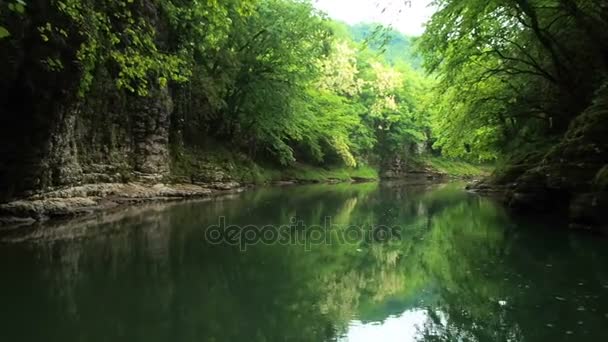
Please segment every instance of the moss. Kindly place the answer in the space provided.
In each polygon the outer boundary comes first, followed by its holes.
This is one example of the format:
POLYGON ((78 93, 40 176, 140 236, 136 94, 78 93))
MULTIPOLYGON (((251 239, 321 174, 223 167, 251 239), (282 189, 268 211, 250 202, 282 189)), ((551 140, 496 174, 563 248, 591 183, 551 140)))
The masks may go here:
POLYGON ((500 161, 497 164, 490 178, 491 182, 497 184, 505 184, 514 182, 519 177, 523 175, 527 171, 539 165, 552 146, 551 142, 545 142, 541 144, 532 144, 512 152, 500 161))
POLYGON ((426 157, 419 160, 425 167, 429 167, 433 170, 439 173, 455 177, 475 177, 488 175, 492 169, 492 165, 473 164, 465 161, 448 159, 447 158, 431 157, 426 157))
POLYGON ((266 184, 275 181, 280 180, 281 176, 280 171, 272 169, 262 167, 252 162, 250 163, 240 165, 235 169, 234 174, 235 179, 241 182, 251 184, 266 184))
POLYGON ((176 147, 171 149, 171 172, 170 181, 177 182, 192 182, 235 181, 248 184, 264 184, 279 181, 322 182, 334 181, 343 182, 354 180, 378 180, 378 171, 370 166, 365 165, 354 168, 342 167, 323 168, 297 163, 289 167, 281 167, 274 165, 261 165, 242 153, 231 151, 219 146, 212 145, 207 149, 180 148, 176 147))
POLYGON ((378 180, 378 171, 370 166, 364 165, 355 168, 345 167, 323 168, 300 164, 295 165, 286 169, 281 172, 283 180, 291 180, 309 182, 317 182, 336 181, 345 182, 353 180, 378 180))
POLYGON ((349 168, 350 177, 354 179, 367 180, 375 180, 379 179, 379 173, 377 169, 371 166, 367 165, 361 165, 356 168, 349 168))

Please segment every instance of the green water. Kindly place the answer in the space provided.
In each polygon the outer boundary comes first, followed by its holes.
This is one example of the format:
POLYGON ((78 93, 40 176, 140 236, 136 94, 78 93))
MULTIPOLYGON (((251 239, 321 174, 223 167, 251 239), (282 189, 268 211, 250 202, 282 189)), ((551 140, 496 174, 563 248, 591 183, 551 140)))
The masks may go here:
POLYGON ((462 192, 459 185, 425 187, 405 185, 326 185, 260 189, 222 200, 130 208, 118 213, 105 213, 93 220, 1 232, 0 259, 0 341, 378 341, 604 341, 608 335, 608 250, 605 239, 560 230, 553 224, 543 225, 513 218, 492 201, 462 192), (270 238, 256 243, 256 227, 244 227, 249 237, 218 242, 216 232, 226 232, 229 225, 275 226, 263 228, 270 238), (224 217, 225 228, 218 228, 220 215, 224 217))

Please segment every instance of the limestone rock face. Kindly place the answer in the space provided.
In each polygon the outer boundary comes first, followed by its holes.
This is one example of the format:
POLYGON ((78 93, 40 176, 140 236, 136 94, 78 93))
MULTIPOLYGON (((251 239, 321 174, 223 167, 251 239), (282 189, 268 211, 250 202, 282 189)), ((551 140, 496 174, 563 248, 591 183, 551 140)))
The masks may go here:
POLYGON ((132 137, 134 145, 134 150, 135 170, 145 174, 151 174, 166 175, 169 171, 169 151, 168 147, 169 141, 170 116, 172 112, 173 106, 172 100, 167 88, 165 88, 152 92, 148 97, 142 98, 138 98, 133 105, 133 120, 132 137))
MULTIPOLYGON (((145 181, 158 182, 169 173, 169 139, 170 119, 173 108, 171 97, 167 88, 156 90, 146 97, 136 97, 132 95, 121 95, 132 99, 116 104, 110 112, 105 110, 114 97, 99 100, 102 95, 96 92, 99 88, 92 91, 89 97, 58 108, 55 113, 41 112, 33 116, 31 120, 38 120, 43 122, 34 138, 13 141, 2 150, 0 173, 4 187, 1 192, 5 200, 16 197, 21 197, 62 187, 66 187, 89 183, 108 182, 118 182, 136 178, 145 181)), ((23 135, 29 134, 28 130, 35 127, 24 127, 21 131, 23 135)), ((18 116, 19 112, 8 114, 18 116)))
POLYGON ((59 186, 65 186, 79 183, 82 179, 82 169, 78 160, 78 151, 75 133, 75 125, 79 112, 75 109, 70 109, 63 113, 53 126, 47 146, 48 152, 47 156, 40 162, 45 166, 43 169, 43 177, 48 177, 44 184, 53 184, 59 186))
MULTIPOLYGON (((84 184, 125 182, 137 180, 148 183, 158 183, 168 175, 170 167, 169 140, 173 107, 172 95, 167 87, 161 87, 152 82, 147 96, 139 96, 116 87, 117 72, 114 66, 101 62, 94 69, 91 83, 85 92, 79 97, 83 76, 83 68, 77 63, 65 62, 60 70, 48 70, 41 62, 51 51, 59 53, 61 61, 78 61, 76 54, 83 42, 78 32, 68 32, 65 39, 44 42, 39 39, 38 26, 52 19, 61 22, 63 14, 50 2, 37 1, 30 4, 35 10, 15 30, 14 46, 1 45, 3 52, 0 56, 0 95, 0 156, 0 203, 37 194, 84 184)), ((139 2, 141 16, 156 29, 160 44, 166 37, 166 28, 159 16, 157 4, 149 0, 139 2)))
POLYGON ((391 158, 384 162, 381 172, 381 178, 386 179, 418 178, 440 178, 445 176, 425 165, 418 163, 407 157, 398 155, 395 155, 391 158))
POLYGON ((404 177, 407 173, 407 163, 399 156, 395 156, 385 164, 382 171, 382 177, 386 179, 392 179, 404 177))
MULTIPOLYGON (((99 58, 86 74, 77 54, 84 41, 78 27, 67 22, 62 27, 69 32, 57 39, 41 41, 39 27, 49 20, 60 23, 69 19, 52 1, 33 0, 27 7, 32 9, 24 20, 12 26, 10 45, 4 40, 0 40, 0 149, 0 223, 32 221, 85 215, 124 204, 197 197, 207 197, 241 190, 241 184, 234 181, 232 168, 221 167, 212 161, 187 158, 178 151, 205 147, 200 127, 196 125, 184 136, 183 116, 193 110, 190 106, 174 109, 174 102, 183 104, 188 93, 178 87, 161 86, 154 75, 148 74, 147 94, 142 96, 116 86, 120 71, 112 61, 99 58), (50 54, 63 62, 62 68, 51 70, 42 63, 50 54), (86 89, 82 87, 86 79, 86 89)), ((167 23, 157 1, 143 0, 133 4, 139 17, 154 29, 156 42, 162 47, 168 43, 169 35, 167 23)))

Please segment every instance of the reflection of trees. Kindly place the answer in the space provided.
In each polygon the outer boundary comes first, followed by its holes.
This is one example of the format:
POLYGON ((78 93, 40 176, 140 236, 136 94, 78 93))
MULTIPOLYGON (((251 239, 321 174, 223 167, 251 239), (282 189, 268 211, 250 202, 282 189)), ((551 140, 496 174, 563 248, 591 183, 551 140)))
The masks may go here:
MULTIPOLYGON (((262 190, 244 194, 240 199, 141 209, 130 216, 114 219, 71 236, 61 226, 49 241, 0 250, 0 265, 15 277, 0 284, 0 293, 10 293, 0 320, 22 322, 7 328, 7 335, 39 340, 96 340, 309 341, 331 341, 344 332, 354 315, 363 322, 384 319, 389 314, 401 314, 407 306, 428 307, 428 321, 420 329, 421 339, 432 341, 470 340, 474 341, 533 340, 542 333, 539 329, 582 306, 589 310, 568 318, 575 324, 582 319, 587 327, 601 327, 602 317, 591 310, 600 306, 596 298, 585 296, 602 290, 590 287, 580 294, 569 292, 573 286, 558 272, 548 272, 547 263, 562 271, 569 263, 601 269, 607 260, 582 243, 548 244, 541 250, 527 241, 539 241, 544 234, 510 230, 506 216, 495 205, 449 186, 429 190, 408 186, 387 188, 367 185, 313 186, 262 190), (367 239, 350 243, 315 246, 309 253, 301 246, 267 245, 251 246, 245 254, 232 246, 207 245, 203 239, 205 228, 217 223, 216 216, 223 215, 229 224, 281 225, 296 217, 308 224, 321 224, 326 216, 335 217, 334 224, 357 225, 370 231, 374 225, 399 226, 401 239, 382 241, 367 239), (538 307, 546 308, 543 318, 538 316, 538 307), (538 293, 557 291, 543 298, 538 293), (555 296, 565 297, 565 301, 555 301, 555 296)), ((575 282, 588 276, 589 271, 574 269, 568 272, 575 282)), ((593 284, 608 284, 605 272, 596 272, 593 284)))
POLYGON ((505 309, 501 308, 500 303, 512 301, 505 292, 501 281, 491 278, 490 271, 501 273, 496 267, 502 267, 507 265, 493 263, 503 256, 505 216, 495 207, 485 200, 474 198, 450 207, 434 217, 428 234, 425 238, 417 264, 421 266, 431 282, 438 284, 438 297, 429 310, 427 323, 422 327, 421 340, 428 341, 520 341, 522 336, 519 326, 505 317, 505 309))
POLYGON ((427 235, 427 222, 434 214, 455 203, 461 202, 466 195, 456 187, 449 187, 436 190, 443 193, 431 198, 425 195, 426 188, 404 186, 387 188, 371 193, 354 208, 349 208, 349 216, 348 225, 355 225, 369 229, 375 226, 382 225, 400 228, 401 239, 386 242, 362 241, 352 246, 346 245, 332 246, 330 260, 324 259, 324 265, 331 265, 327 269, 329 275, 322 279, 322 288, 330 289, 323 305, 324 311, 330 313, 330 317, 340 317, 344 325, 356 313, 365 320, 365 316, 372 317, 376 306, 380 305, 391 297, 415 296, 426 283, 425 275, 413 260, 420 249, 419 244, 427 235))
MULTIPOLYGON (((369 240, 315 247, 314 252, 307 252, 300 246, 256 246, 243 253, 231 246, 211 246, 204 243, 204 228, 214 224, 218 215, 225 216, 229 224, 282 225, 296 216, 307 224, 320 224, 327 215, 336 218, 335 222, 371 229, 373 224, 391 225, 428 219, 417 216, 426 206, 419 192, 400 191, 408 200, 400 202, 384 190, 378 192, 375 184, 301 187, 286 189, 264 189, 243 195, 243 199, 176 205, 164 210, 156 206, 135 211, 133 216, 112 218, 99 226, 91 226, 75 235, 66 227, 57 227, 49 240, 31 246, 39 261, 29 261, 43 276, 35 282, 46 285, 35 296, 48 310, 22 317, 24 321, 49 322, 47 329, 29 329, 32 338, 67 339, 75 334, 86 340, 167 340, 238 340, 271 341, 275 340, 310 341, 328 340, 344 331, 350 319, 364 307, 370 307, 388 297, 414 291, 421 281, 412 278, 407 267, 409 253, 425 230, 413 230, 404 240, 379 243, 369 240)), ((5 284, 4 292, 20 291, 5 284)))
POLYGON ((600 282, 595 282, 596 288, 581 292, 577 282, 593 280, 607 276, 605 267, 606 257, 600 257, 591 249, 580 246, 564 244, 565 239, 561 232, 549 231, 539 231, 537 227, 526 227, 527 223, 521 221, 517 230, 510 228, 512 224, 501 210, 488 201, 476 198, 452 206, 432 218, 432 226, 420 249, 420 258, 413 262, 421 267, 431 283, 438 284, 436 301, 428 305, 428 321, 421 329, 421 341, 529 341, 562 340, 569 334, 583 336, 591 331, 606 331, 599 321, 601 317, 585 311, 581 313, 580 308, 601 307, 602 303, 593 303, 585 296, 589 293, 597 293, 600 282), (583 271, 572 270, 572 265, 586 265, 583 271), (596 275, 590 274, 590 270, 601 271, 596 275), (578 322, 584 322, 585 327, 577 326, 578 322))
POLYGON ((35 340, 71 340, 74 335, 83 340, 124 340, 283 341, 315 341, 330 340, 336 334, 336 320, 321 310, 321 303, 328 294, 320 285, 327 284, 319 280, 328 273, 319 272, 319 260, 299 246, 254 246, 244 254, 234 247, 207 245, 203 239, 205 227, 215 224, 217 215, 224 215, 231 224, 286 224, 294 215, 312 224, 321 222, 324 216, 340 215, 346 219, 358 201, 375 188, 374 183, 353 187, 335 186, 328 192, 321 187, 300 187, 286 190, 266 189, 246 194, 240 200, 191 203, 169 207, 164 211, 154 207, 138 211, 132 216, 116 218, 74 234, 65 227, 55 227, 53 233, 43 235, 48 238, 31 245, 14 246, 16 250, 28 257, 20 256, 25 268, 40 278, 33 280, 16 277, 15 281, 1 284, 0 290, 14 298, 24 298, 28 289, 21 284, 33 282, 38 285, 27 300, 10 302, 0 318, 34 323, 38 328, 33 329, 18 325, 9 328, 6 335, 35 340), (21 314, 20 306, 45 309, 21 314))

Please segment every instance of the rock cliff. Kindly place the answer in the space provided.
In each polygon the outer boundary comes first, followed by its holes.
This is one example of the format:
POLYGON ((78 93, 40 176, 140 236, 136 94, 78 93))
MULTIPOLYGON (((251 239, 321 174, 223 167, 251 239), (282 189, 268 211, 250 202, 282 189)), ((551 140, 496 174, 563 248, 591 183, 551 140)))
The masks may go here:
POLYGON ((604 86, 598 92, 592 105, 588 108, 573 121, 564 136, 547 151, 532 152, 517 160, 513 160, 505 167, 500 169, 489 179, 473 186, 473 190, 502 193, 504 201, 512 208, 519 211, 550 212, 569 220, 573 228, 586 228, 608 232, 608 227, 605 212, 608 208, 608 143, 606 139, 608 135, 608 86, 604 86))

